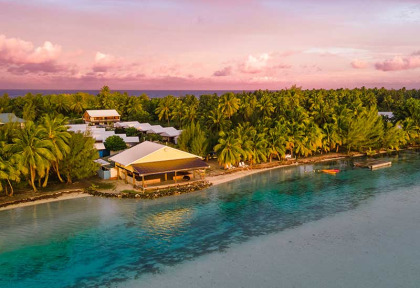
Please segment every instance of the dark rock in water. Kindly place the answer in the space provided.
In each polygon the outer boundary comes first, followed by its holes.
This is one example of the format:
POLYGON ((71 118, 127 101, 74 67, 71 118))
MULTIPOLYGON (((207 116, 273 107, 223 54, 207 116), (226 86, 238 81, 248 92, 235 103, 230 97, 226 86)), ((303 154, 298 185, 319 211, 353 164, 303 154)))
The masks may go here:
POLYGON ((85 190, 85 193, 95 196, 105 197, 110 198, 110 197, 121 198, 128 198, 149 199, 153 199, 167 196, 178 195, 192 192, 204 189, 209 187, 212 185, 210 182, 202 180, 204 181, 199 181, 185 185, 179 185, 166 188, 161 188, 153 190, 149 190, 144 192, 134 193, 127 193, 123 192, 117 193, 110 193, 98 191, 90 189, 85 190))

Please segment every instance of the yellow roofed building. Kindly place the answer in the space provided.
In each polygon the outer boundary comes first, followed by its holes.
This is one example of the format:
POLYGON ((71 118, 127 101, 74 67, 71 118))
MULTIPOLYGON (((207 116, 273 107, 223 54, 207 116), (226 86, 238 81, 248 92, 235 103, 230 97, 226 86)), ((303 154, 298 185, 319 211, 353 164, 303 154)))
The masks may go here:
POLYGON ((197 177, 197 174, 203 177, 205 169, 209 168, 209 165, 202 160, 201 157, 175 148, 152 142, 145 141, 108 159, 114 162, 117 170, 117 179, 123 179, 127 182, 132 182, 134 186, 142 186, 144 189, 148 185, 155 185, 176 183, 182 181, 187 181, 197 177))

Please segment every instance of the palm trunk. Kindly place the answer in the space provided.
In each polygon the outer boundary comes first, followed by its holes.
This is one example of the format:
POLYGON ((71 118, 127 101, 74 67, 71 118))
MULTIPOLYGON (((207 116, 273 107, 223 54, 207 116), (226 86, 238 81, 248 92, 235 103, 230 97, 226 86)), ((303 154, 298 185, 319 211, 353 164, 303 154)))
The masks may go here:
POLYGON ((7 195, 11 197, 12 195, 13 197, 14 192, 13 188, 9 179, 7 179, 8 183, 10 187, 10 192, 11 190, 10 194, 7 195))
POLYGON ((30 178, 30 183, 32 187, 34 192, 38 192, 37 191, 35 184, 35 170, 31 165, 30 170, 30 174, 31 180, 30 178))
POLYGON ((71 173, 67 173, 66 175, 67 179, 67 183, 69 184, 72 184, 72 180, 70 174, 71 173))
POLYGON ((57 176, 59 179, 59 181, 63 183, 64 181, 61 176, 59 170, 59 166, 58 161, 53 163, 53 167, 56 172, 57 176))
POLYGON ((43 182, 42 186, 44 189, 47 185, 49 177, 49 173, 50 169, 48 166, 46 173, 45 179, 44 180, 44 184, 43 182))

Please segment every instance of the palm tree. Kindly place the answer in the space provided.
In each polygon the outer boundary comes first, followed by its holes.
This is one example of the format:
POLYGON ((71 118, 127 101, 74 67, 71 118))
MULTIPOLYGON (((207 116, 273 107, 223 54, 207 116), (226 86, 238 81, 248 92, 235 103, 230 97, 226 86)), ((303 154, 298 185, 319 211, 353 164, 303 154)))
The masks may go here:
POLYGON ((12 187, 11 181, 18 182, 20 181, 20 175, 19 162, 16 162, 14 158, 8 159, 4 158, 0 155, 0 192, 5 190, 6 195, 9 196, 13 196, 14 192, 13 185, 12 187), (10 192, 7 191, 10 189, 10 192))
POLYGON ((47 137, 46 130, 42 127, 37 127, 32 121, 28 121, 23 129, 20 129, 14 139, 10 149, 14 155, 15 159, 19 159, 21 165, 25 170, 26 174, 29 174, 29 182, 35 192, 37 191, 35 184, 35 179, 38 174, 39 180, 44 177, 46 172, 49 167, 51 162, 55 160, 53 152, 54 148, 53 143, 47 137))
POLYGON ((243 160, 249 160, 251 161, 253 157, 253 135, 257 133, 254 127, 250 126, 248 122, 247 122, 243 124, 239 124, 236 128, 232 133, 235 138, 238 139, 241 144, 242 154, 242 156, 241 154, 243 160))
POLYGON ((251 148, 252 154, 251 152, 252 158, 251 156, 250 162, 251 166, 255 161, 256 164, 267 161, 267 157, 268 151, 267 147, 268 145, 268 140, 267 142, 265 133, 256 133, 256 131, 254 132, 252 136, 252 144, 253 144, 251 148))
POLYGON ((243 151, 241 147, 241 142, 235 137, 231 133, 230 135, 223 133, 225 132, 220 132, 218 143, 214 148, 215 152, 219 152, 218 159, 219 165, 223 165, 226 170, 230 165, 238 163, 241 159, 241 155, 243 155, 243 151))
POLYGON ((187 108, 182 101, 177 100, 173 106, 173 109, 170 115, 171 115, 171 120, 175 121, 176 124, 177 122, 178 127, 182 128, 183 127, 183 123, 182 120, 184 116, 186 113, 186 108, 187 108))
POLYGON ((72 95, 72 103, 70 106, 70 110, 77 114, 82 114, 82 113, 86 108, 86 106, 83 95, 79 93, 75 93, 77 94, 72 95))
POLYGON ((169 95, 165 97, 161 99, 160 98, 159 104, 155 111, 155 112, 158 116, 159 120, 165 119, 168 123, 168 127, 169 125, 169 116, 170 116, 174 105, 175 99, 175 97, 171 95, 169 95))
POLYGON ((218 132, 223 131, 226 129, 230 126, 230 120, 226 119, 224 114, 218 109, 210 111, 207 122, 206 123, 210 131, 220 133, 218 132))
POLYGON ((250 121, 256 110, 258 103, 257 97, 253 94, 249 95, 245 95, 243 99, 243 101, 241 101, 240 111, 243 116, 243 119, 246 121, 250 121))
MULTIPOLYGON (((48 114, 43 119, 42 127, 45 129, 46 135, 48 140, 50 140, 53 146, 52 152, 55 158, 51 163, 52 166, 61 182, 65 182, 61 177, 59 170, 59 164, 66 154, 70 152, 70 148, 68 144, 71 137, 71 134, 66 130, 68 129, 66 126, 67 119, 60 115, 52 119, 48 114)), ((47 185, 49 172, 49 166, 47 169, 46 175, 43 186, 44 187, 47 185)))
POLYGON ((338 152, 339 147, 342 143, 337 132, 338 128, 336 123, 325 123, 323 126, 323 136, 324 134, 323 141, 323 149, 326 153, 336 148, 336 152, 338 152))
POLYGON ((286 128, 282 123, 278 122, 277 122, 276 126, 268 131, 267 137, 268 145, 269 161, 271 162, 273 157, 280 159, 284 157, 286 153, 286 149, 287 145, 286 140, 285 134, 286 136, 286 128))
POLYGON ((219 108, 223 114, 224 113, 230 120, 230 118, 239 108, 240 100, 231 92, 222 95, 219 100, 219 108))
POLYGON ((258 108, 259 109, 261 113, 263 118, 270 118, 275 109, 275 108, 272 102, 272 98, 266 93, 264 93, 262 97, 261 97, 259 101, 258 108))

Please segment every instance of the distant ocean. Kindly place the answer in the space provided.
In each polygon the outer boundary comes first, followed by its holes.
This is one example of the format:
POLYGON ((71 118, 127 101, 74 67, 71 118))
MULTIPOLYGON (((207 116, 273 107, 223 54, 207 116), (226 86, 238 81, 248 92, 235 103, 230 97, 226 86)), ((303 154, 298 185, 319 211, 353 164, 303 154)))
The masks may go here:
MULTIPOLYGON (((169 95, 177 96, 177 97, 186 95, 187 94, 194 95, 198 97, 205 94, 212 94, 216 93, 219 95, 223 94, 227 92, 232 92, 255 91, 253 90, 110 90, 114 92, 118 91, 122 93, 127 92, 131 96, 139 96, 144 93, 150 98, 162 98, 169 95)), ((0 89, 0 95, 1 97, 4 93, 8 93, 9 97, 14 98, 19 96, 23 96, 28 93, 36 94, 40 93, 45 95, 50 94, 72 94, 78 92, 85 92, 94 95, 98 94, 100 90, 53 90, 31 89, 0 89)))

